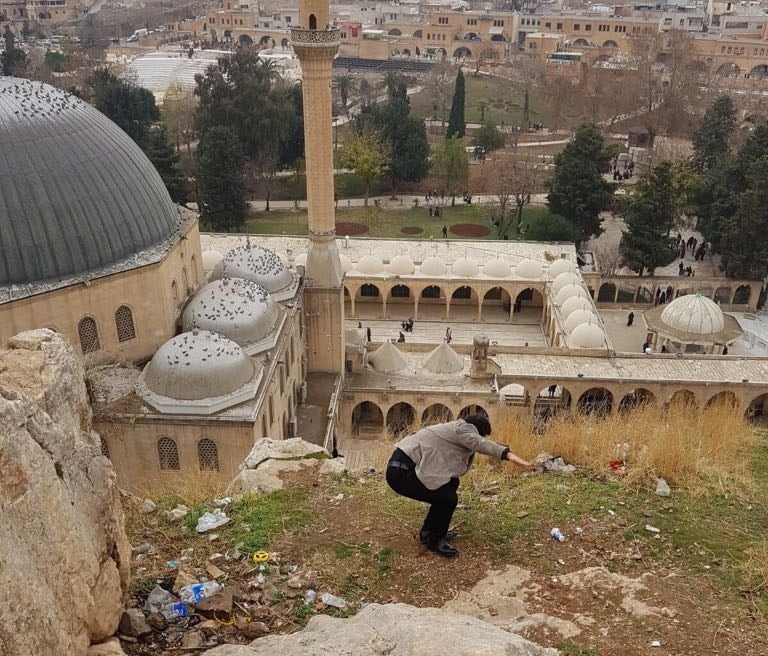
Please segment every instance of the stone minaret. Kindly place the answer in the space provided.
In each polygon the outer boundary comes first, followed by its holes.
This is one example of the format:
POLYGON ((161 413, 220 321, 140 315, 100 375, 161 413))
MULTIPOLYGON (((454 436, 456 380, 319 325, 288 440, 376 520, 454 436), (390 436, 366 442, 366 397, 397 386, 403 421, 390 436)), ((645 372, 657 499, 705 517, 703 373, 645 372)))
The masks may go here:
POLYGON ((305 307, 309 371, 342 373, 344 361, 343 291, 342 282, 343 274, 335 240, 335 226, 331 92, 332 62, 340 44, 340 31, 331 26, 329 0, 300 0, 300 26, 291 30, 293 47, 301 63, 305 129, 305 148, 309 225, 309 247, 305 272, 305 307))

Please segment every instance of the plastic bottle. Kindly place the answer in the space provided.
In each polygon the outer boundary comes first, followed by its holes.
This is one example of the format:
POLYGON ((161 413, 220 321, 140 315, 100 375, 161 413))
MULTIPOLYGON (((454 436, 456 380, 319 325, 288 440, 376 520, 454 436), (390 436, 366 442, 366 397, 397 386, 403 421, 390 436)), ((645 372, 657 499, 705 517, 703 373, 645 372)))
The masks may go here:
POLYGON ((560 542, 564 542, 566 538, 565 537, 559 528, 553 528, 550 533, 551 537, 556 540, 560 542))
POLYGON ((188 615, 188 609, 183 603, 177 602, 163 606, 160 612, 168 621, 173 621, 177 619, 188 615))
POLYGON ((224 588, 220 584, 214 581, 201 583, 185 586, 179 590, 179 597, 182 602, 189 604, 195 604, 204 599, 212 596, 220 592, 224 588))

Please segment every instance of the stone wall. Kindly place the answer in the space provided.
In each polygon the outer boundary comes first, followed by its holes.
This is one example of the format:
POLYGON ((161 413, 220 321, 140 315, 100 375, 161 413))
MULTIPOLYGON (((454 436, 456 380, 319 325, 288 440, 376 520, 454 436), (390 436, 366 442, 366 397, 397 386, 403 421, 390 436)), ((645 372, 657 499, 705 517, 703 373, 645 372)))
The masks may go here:
POLYGON ((101 455, 98 436, 91 430, 91 415, 82 363, 68 342, 61 336, 47 329, 20 333, 0 348, 0 551, 0 652, 5 656, 84 655, 90 643, 104 640, 116 630, 129 575, 130 547, 123 527, 124 521, 114 472, 108 459, 101 455))

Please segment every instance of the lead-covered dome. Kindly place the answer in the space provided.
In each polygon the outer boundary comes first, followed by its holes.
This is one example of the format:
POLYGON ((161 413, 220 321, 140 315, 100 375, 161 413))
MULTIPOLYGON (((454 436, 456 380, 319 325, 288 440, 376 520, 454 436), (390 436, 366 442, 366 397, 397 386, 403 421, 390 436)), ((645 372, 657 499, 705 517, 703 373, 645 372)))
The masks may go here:
POLYGON ((115 124, 90 105, 47 84, 9 77, 0 78, 0 284, 27 283, 79 274, 111 265, 165 241, 180 228, 180 216, 155 168, 134 141, 115 124))
POLYGON ((662 322, 671 328, 680 332, 702 335, 706 335, 722 331, 725 326, 724 315, 720 308, 710 299, 697 293, 679 297, 667 305, 661 315, 662 322))

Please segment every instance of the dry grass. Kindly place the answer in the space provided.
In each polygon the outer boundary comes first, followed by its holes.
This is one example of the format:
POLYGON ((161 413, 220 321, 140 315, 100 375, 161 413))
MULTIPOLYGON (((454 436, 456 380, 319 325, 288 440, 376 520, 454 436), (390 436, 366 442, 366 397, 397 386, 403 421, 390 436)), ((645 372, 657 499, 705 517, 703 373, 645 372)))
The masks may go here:
POLYGON ((158 500, 170 509, 177 504, 183 504, 191 508, 199 505, 209 500, 224 496, 227 484, 222 482, 219 476, 202 472, 185 472, 168 479, 160 478, 156 479, 136 493, 138 497, 158 500))

